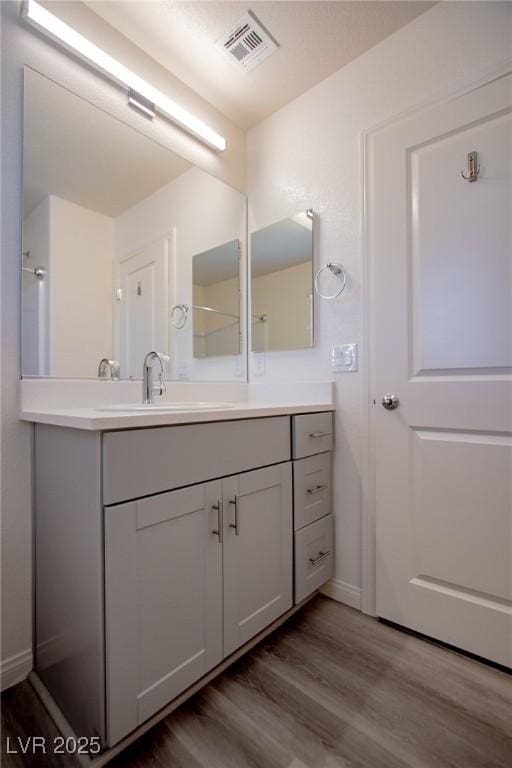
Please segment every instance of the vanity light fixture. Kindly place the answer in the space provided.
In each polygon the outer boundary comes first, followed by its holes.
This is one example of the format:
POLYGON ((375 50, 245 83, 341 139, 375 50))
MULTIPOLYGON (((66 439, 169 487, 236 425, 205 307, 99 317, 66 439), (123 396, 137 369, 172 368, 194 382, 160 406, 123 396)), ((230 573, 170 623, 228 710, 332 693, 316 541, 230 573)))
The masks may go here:
POLYGON ((50 12, 34 0, 24 0, 21 12, 28 22, 46 33, 51 39, 55 40, 119 84, 128 89, 129 95, 129 103, 139 109, 143 106, 143 112, 150 117, 159 112, 202 141, 217 150, 222 151, 226 149, 226 139, 148 83, 107 53, 50 12))
POLYGON ((147 99, 142 96, 131 88, 130 88, 128 92, 128 102, 133 108, 137 109, 148 117, 152 119, 155 117, 155 105, 147 99))

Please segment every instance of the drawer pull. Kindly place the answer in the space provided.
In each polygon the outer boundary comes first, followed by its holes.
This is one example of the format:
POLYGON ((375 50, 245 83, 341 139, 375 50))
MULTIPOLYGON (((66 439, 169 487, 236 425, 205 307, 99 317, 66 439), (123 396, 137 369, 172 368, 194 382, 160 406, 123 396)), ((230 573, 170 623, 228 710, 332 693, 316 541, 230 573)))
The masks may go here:
POLYGON ((309 558, 311 565, 315 565, 330 555, 330 551, 324 552, 320 551, 318 556, 315 558, 309 558))
POLYGON ((218 514, 218 524, 217 529, 213 530, 212 533, 218 536, 219 544, 223 544, 223 504, 221 500, 218 500, 217 504, 212 505, 212 509, 217 510, 218 514))
POLYGON ((313 495, 318 493, 324 490, 328 487, 327 484, 319 484, 314 488, 307 489, 307 494, 309 495, 313 495))
POLYGON ((327 436, 331 435, 331 431, 323 431, 319 432, 316 432, 308 434, 310 438, 318 438, 327 436))
POLYGON ((239 520, 239 508, 238 497, 236 494, 234 500, 230 500, 229 503, 235 505, 235 522, 229 524, 229 527, 235 529, 235 536, 239 536, 240 531, 239 520))

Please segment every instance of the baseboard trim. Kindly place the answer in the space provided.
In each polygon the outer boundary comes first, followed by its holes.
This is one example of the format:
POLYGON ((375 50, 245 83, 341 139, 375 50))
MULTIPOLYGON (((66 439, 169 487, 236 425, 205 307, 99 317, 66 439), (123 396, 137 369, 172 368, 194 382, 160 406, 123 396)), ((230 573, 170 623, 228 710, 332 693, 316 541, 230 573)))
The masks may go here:
POLYGON ((361 610, 362 606, 362 589, 349 584, 340 580, 332 579, 320 589, 321 593, 335 600, 358 610, 361 610))
POLYGON ((2 661, 0 665, 0 684, 1 692, 26 679, 32 668, 33 664, 32 650, 30 648, 2 661))

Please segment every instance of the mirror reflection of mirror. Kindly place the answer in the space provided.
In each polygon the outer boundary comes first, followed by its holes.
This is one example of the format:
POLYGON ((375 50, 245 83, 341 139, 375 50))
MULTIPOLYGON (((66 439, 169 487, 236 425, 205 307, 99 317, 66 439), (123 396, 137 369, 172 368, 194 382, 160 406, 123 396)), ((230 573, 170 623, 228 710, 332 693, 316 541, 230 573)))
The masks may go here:
POLYGON ((251 233, 251 347, 253 352, 294 349, 311 347, 314 341, 313 240, 313 212, 308 210, 251 233))
MULTIPOLYGON (((180 301, 192 305, 192 264, 194 254, 204 254, 222 243, 237 243, 244 255, 245 196, 143 134, 28 67, 24 74, 24 156, 22 278, 22 376, 141 379, 144 356, 152 349, 171 356, 171 377, 177 377, 177 358, 187 367, 188 378, 225 380, 236 377, 233 355, 240 354, 239 334, 237 350, 226 343, 213 363, 208 361, 209 349, 196 361, 193 354, 192 323, 182 332, 179 349, 171 325, 170 308, 180 301), (113 363, 100 366, 102 359, 113 363)), ((240 315, 240 293, 235 314, 240 315)))
POLYGON ((240 353, 240 301, 239 262, 240 244, 238 239, 193 256, 193 350, 195 358, 214 357, 229 355, 236 355, 240 353))

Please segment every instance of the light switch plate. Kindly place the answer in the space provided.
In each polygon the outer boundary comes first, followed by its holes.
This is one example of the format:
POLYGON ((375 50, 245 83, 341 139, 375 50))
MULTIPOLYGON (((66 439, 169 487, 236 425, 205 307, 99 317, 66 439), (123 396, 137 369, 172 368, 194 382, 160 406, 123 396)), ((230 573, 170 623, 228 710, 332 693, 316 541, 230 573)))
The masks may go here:
POLYGON ((349 372, 356 372, 358 369, 358 346, 355 342, 351 344, 337 345, 333 345, 331 352, 331 370, 336 373, 349 372))
POLYGON ((179 380, 187 380, 189 375, 189 370, 188 361, 177 361, 176 366, 177 376, 179 380))

